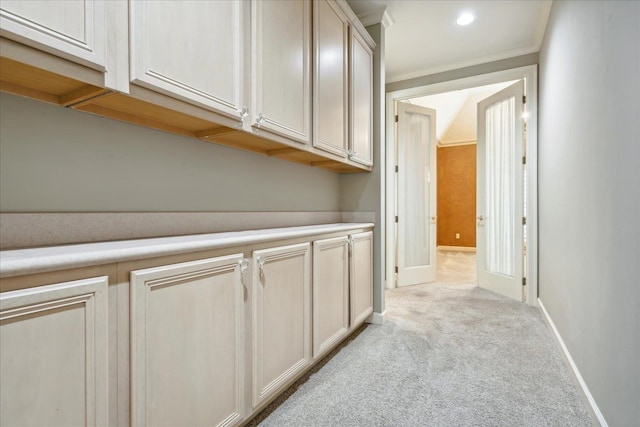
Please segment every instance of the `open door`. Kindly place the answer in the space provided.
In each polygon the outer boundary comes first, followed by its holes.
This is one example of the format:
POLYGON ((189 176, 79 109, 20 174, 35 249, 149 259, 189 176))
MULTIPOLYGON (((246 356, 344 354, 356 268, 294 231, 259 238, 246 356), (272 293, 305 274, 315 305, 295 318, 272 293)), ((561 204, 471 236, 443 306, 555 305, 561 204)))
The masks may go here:
POLYGON ((521 80, 486 99, 478 103, 477 180, 477 262, 479 286, 521 302, 522 298, 524 244, 523 239, 523 167, 522 163, 524 142, 523 109, 524 81, 521 80))
POLYGON ((436 143, 435 133, 436 115, 435 110, 400 102, 398 106, 398 118, 397 122, 398 148, 397 263, 398 269, 397 286, 405 286, 435 281, 436 267, 436 143))

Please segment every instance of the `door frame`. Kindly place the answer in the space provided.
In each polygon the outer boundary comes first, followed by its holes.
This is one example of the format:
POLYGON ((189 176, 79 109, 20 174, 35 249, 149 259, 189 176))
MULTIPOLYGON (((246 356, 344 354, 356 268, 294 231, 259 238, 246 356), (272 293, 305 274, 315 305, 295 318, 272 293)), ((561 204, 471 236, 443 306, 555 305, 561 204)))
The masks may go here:
MULTIPOLYGON (((395 145, 395 128, 394 124, 395 106, 397 101, 420 96, 425 96, 525 78, 525 91, 527 98, 527 110, 529 114, 527 121, 526 165, 527 181, 527 208, 525 214, 527 221, 527 256, 526 260, 527 282, 526 304, 537 307, 538 285, 538 267, 537 162, 538 143, 537 136, 537 119, 538 93, 537 82, 538 65, 529 65, 505 70, 404 89, 386 93, 386 152, 387 152, 385 169, 386 179, 386 230, 394 230, 395 225, 396 185, 395 167, 397 160, 397 151, 395 145)), ((395 288, 396 242, 395 233, 387 232, 385 246, 385 284, 387 289, 395 288)))

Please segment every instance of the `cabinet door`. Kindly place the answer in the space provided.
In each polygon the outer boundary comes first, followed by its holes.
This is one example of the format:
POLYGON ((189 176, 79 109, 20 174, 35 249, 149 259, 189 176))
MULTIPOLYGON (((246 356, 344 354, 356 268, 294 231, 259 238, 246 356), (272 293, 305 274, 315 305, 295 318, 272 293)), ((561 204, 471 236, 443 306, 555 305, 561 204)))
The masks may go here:
POLYGON ((71 426, 108 425, 107 298, 108 277, 98 277, 89 279, 0 293, 0 410, 3 425, 48 425, 71 426))
POLYGON ((242 377, 243 319, 243 288, 241 278, 242 254, 233 255, 135 271, 131 273, 132 353, 131 359, 132 425, 168 426, 193 425, 227 426, 237 424, 242 418, 243 381, 242 377))
POLYGON ((372 51, 357 31, 352 29, 350 40, 350 134, 349 159, 365 165, 373 165, 373 56, 372 51))
POLYGON ((358 233, 351 236, 350 286, 351 320, 351 326, 355 327, 363 323, 366 319, 373 311, 373 232, 358 233))
POLYGON ((349 238, 343 237, 315 241, 313 249, 313 354, 314 358, 323 354, 348 333, 349 327, 349 238))
POLYGON ((3 0, 0 4, 0 35, 92 67, 104 71, 105 61, 106 39, 105 0, 77 0, 73 1, 31 0, 3 0))
POLYGON ((135 83, 231 117, 242 119, 242 99, 244 40, 244 11, 248 3, 241 0, 225 1, 194 1, 132 0, 130 7, 131 45, 131 81, 135 83))
POLYGON ((253 32, 252 30, 253 50, 252 73, 254 82, 253 107, 254 126, 277 133, 303 143, 310 143, 311 133, 310 125, 311 115, 311 79, 310 66, 311 44, 311 13, 309 0, 296 1, 284 0, 259 0, 252 2, 253 32))
POLYGON ((320 0, 314 2, 314 53, 315 57, 314 96, 314 146, 323 150, 346 157, 347 147, 347 109, 348 64, 347 51, 348 23, 347 19, 336 3, 332 0, 320 0))
POLYGON ((252 335, 253 349, 252 361, 253 381, 253 403, 254 407, 281 390, 286 383, 309 365, 311 360, 311 268, 310 243, 294 245, 257 251, 253 253, 252 269, 253 273, 253 331, 252 335))

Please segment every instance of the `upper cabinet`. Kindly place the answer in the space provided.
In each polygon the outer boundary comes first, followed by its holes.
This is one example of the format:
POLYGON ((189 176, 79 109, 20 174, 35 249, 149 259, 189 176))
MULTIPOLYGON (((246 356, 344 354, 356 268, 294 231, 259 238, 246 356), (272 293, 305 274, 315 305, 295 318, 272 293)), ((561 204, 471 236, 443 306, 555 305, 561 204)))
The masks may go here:
POLYGON ((349 61, 350 67, 350 104, 350 124, 349 147, 349 159, 365 165, 373 165, 373 52, 363 36, 352 27, 350 33, 349 61))
POLYGON ((371 171, 373 167, 372 128, 373 41, 345 0, 4 0, 0 2, 0 90, 89 113, 340 173, 371 171))
POLYGON ((0 4, 0 34, 4 37, 32 46, 76 62, 101 70, 105 70, 106 26, 105 0, 86 0, 66 1, 34 0, 30 1, 18 0, 3 0, 0 4))
POLYGON ((172 1, 130 0, 130 18, 131 38, 130 42, 131 82, 239 120, 246 116, 248 110, 243 107, 243 74, 245 47, 245 9, 249 4, 242 1, 172 1))
POLYGON ((315 61, 314 70, 314 132, 313 143, 315 147, 345 157, 347 153, 348 103, 348 25, 347 18, 337 3, 332 0, 314 1, 314 57, 315 61))
POLYGON ((253 92, 252 125, 256 128, 272 132, 305 144, 311 143, 311 73, 310 69, 311 49, 311 12, 310 1, 261 0, 252 2, 252 72, 253 92))

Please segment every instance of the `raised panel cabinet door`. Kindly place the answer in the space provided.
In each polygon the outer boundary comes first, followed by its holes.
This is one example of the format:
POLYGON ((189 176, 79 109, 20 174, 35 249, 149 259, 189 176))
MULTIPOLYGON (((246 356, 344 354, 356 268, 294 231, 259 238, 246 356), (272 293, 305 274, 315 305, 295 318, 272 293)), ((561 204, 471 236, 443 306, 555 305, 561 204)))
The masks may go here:
POLYGON ((2 425, 11 426, 83 426, 108 425, 107 300, 108 277, 97 277, 88 279, 7 292, 0 294, 0 412, 2 425))
POLYGON ((257 0, 252 2, 252 30, 253 50, 252 73, 254 84, 253 105, 253 123, 254 127, 276 133, 302 143, 309 144, 311 139, 311 83, 310 59, 311 51, 311 9, 309 0, 296 1, 286 0, 257 0))
POLYGON ((313 354, 315 358, 325 353, 335 344, 349 332, 349 241, 348 236, 335 238, 315 241, 313 245, 313 354))
POLYGON ((165 426, 191 425, 224 426, 236 425, 242 420, 243 390, 243 316, 244 294, 242 282, 242 254, 232 255, 140 270, 131 272, 131 396, 132 425, 165 426))
POLYGON ((100 70, 105 70, 106 32, 105 0, 1 0, 0 5, 0 35, 49 52, 100 70))
POLYGON ((245 12, 248 3, 241 0, 198 1, 194 0, 175 1, 155 0, 131 0, 130 9, 131 45, 131 81, 137 84, 200 106, 239 120, 246 114, 242 108, 243 71, 245 12))
POLYGON ((349 159, 365 165, 373 166, 373 54, 370 48, 357 31, 352 29, 350 41, 350 134, 349 159))
POLYGON ((365 232, 352 235, 351 240, 350 281, 351 326, 352 328, 357 326, 364 322, 373 311, 373 232, 365 232))
POLYGON ((336 3, 332 0, 319 0, 314 2, 314 92, 314 128, 313 145, 320 149, 345 157, 347 153, 348 79, 348 23, 347 19, 336 3))
POLYGON ((253 406, 255 407, 282 389, 289 381, 310 364, 311 360, 311 253, 309 242, 294 245, 255 251, 252 258, 253 283, 252 336, 253 406))

